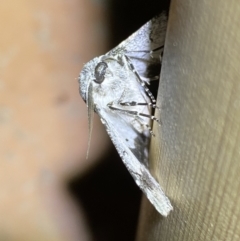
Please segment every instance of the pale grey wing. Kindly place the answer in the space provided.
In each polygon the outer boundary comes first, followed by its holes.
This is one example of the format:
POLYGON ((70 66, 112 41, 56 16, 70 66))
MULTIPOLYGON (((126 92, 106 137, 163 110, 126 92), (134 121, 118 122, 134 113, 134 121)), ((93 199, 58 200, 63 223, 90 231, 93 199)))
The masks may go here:
POLYGON ((153 177, 150 173, 147 167, 140 161, 142 157, 147 158, 148 152, 148 147, 142 143, 146 141, 144 136, 137 133, 130 125, 113 113, 106 112, 105 110, 100 110, 99 114, 102 122, 105 126, 107 131, 119 154, 128 170, 134 179, 136 183, 145 194, 149 200, 160 214, 166 217, 172 209, 173 209, 169 200, 165 195, 162 189, 158 183, 153 177), (144 150, 145 146, 147 148, 144 150))
MULTIPOLYGON (((149 160, 148 156, 149 140, 150 142, 149 136, 142 134, 141 134, 135 129, 131 123, 127 123, 118 113, 112 111, 108 111, 102 110, 101 111, 97 111, 102 121, 105 121, 104 125, 107 127, 108 125, 107 131, 110 136, 111 134, 111 128, 113 128, 117 130, 119 138, 120 139, 125 143, 125 147, 129 149, 140 162, 145 165, 148 166, 148 160, 149 160)), ((116 147, 116 142, 114 143, 116 147)), ((148 135, 148 131, 147 129, 147 133, 148 135)))
POLYGON ((150 78, 154 77, 154 75, 159 74, 160 64, 160 57, 162 53, 163 48, 157 51, 153 51, 164 46, 166 32, 167 26, 167 17, 166 12, 162 12, 162 13, 153 18, 144 25, 138 30, 125 40, 116 47, 107 53, 109 55, 115 55, 124 53, 126 55, 131 58, 131 62, 140 75, 145 77, 150 78))
POLYGON ((164 45, 166 32, 167 24, 167 16, 165 12, 162 13, 154 17, 135 32, 125 40, 118 45, 118 46, 109 51, 112 55, 115 55, 120 49, 125 51, 126 52, 136 51, 143 50, 152 50, 164 45))

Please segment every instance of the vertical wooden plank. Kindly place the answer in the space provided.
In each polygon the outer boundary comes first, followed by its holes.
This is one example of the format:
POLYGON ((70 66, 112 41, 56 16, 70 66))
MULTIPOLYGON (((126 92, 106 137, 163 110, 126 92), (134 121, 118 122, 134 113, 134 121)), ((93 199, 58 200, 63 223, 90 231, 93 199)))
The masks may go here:
POLYGON ((175 210, 166 218, 162 218, 146 200, 143 201, 137 239, 138 241, 171 240, 197 241, 216 240, 240 240, 240 200, 239 196, 240 188, 240 95, 240 2, 236 0, 229 1, 219 0, 207 1, 173 0, 171 4, 170 16, 162 70, 158 101, 161 108, 160 115, 162 126, 154 130, 158 137, 153 139, 151 147, 151 164, 153 172, 165 190, 172 202, 175 210))

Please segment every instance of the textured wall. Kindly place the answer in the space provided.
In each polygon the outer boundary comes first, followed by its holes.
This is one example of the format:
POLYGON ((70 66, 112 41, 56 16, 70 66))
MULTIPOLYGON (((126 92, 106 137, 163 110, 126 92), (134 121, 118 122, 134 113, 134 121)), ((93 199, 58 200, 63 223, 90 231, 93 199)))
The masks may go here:
POLYGON ((162 125, 158 133, 160 137, 152 142, 152 168, 173 204, 174 210, 167 219, 160 217, 146 199, 144 199, 138 233, 138 241, 170 240, 199 241, 227 240, 236 241, 240 239, 240 228, 239 224, 240 208, 239 192, 240 188, 240 132, 240 41, 239 21, 240 17, 240 1, 193 1, 185 0, 179 1, 173 0, 171 4, 170 17, 164 55, 158 102, 161 107, 160 117, 162 125))

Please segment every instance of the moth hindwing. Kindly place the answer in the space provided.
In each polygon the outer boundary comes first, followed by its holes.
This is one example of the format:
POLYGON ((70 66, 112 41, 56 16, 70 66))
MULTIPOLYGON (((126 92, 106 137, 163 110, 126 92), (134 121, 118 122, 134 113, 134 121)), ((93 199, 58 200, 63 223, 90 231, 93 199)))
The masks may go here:
POLYGON ((92 112, 95 111, 99 116, 125 165, 137 184, 146 195, 149 200, 160 214, 166 217, 172 209, 171 203, 164 193, 161 187, 148 170, 148 151, 150 136, 153 135, 150 127, 152 120, 159 121, 152 114, 152 108, 157 108, 155 99, 149 90, 147 86, 151 80, 159 78, 160 63, 166 31, 167 19, 166 14, 162 14, 155 17, 144 25, 136 32, 116 47, 104 55, 94 58, 85 65, 82 70, 79 77, 80 89, 80 95, 87 102, 90 134, 92 129, 92 112))

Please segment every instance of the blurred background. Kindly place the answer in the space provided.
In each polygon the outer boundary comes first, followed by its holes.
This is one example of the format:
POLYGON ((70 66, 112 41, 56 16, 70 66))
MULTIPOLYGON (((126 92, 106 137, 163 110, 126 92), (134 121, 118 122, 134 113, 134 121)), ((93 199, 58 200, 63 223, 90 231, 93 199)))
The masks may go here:
POLYGON ((94 57, 105 53, 128 36, 162 9, 167 9, 169 1, 105 0, 13 0, 0 2, 1 35, 0 40, 0 241, 57 240, 80 241, 101 240, 134 240, 140 204, 141 193, 124 167, 96 115, 89 157, 86 161, 88 134, 86 105, 79 96, 77 77, 84 63, 94 57))

